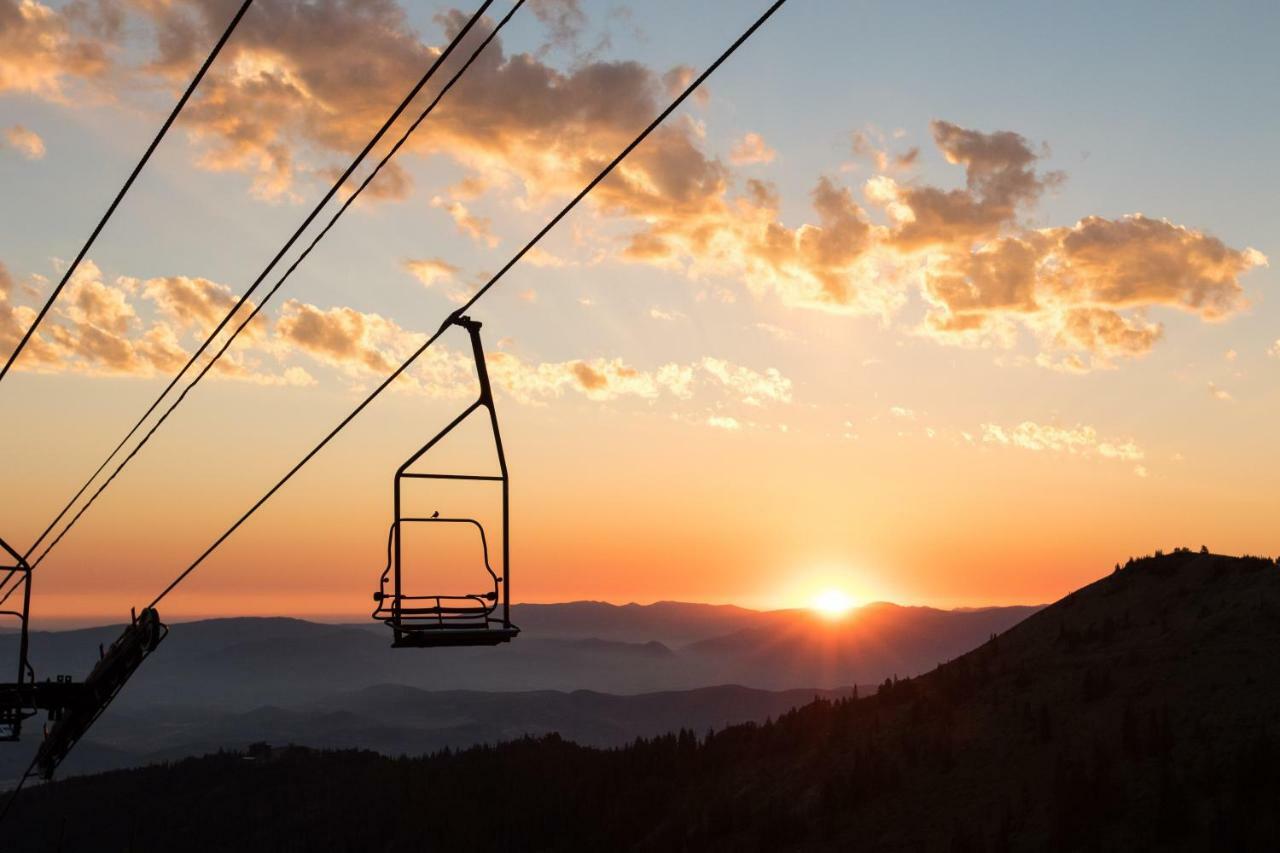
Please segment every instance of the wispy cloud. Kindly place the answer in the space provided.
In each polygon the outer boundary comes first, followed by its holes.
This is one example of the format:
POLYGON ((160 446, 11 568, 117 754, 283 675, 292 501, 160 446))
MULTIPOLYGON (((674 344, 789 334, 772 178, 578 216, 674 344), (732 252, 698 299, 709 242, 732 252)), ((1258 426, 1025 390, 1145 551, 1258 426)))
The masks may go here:
POLYGON ((735 144, 730 154, 730 162, 738 166, 770 163, 776 158, 776 151, 768 145, 760 134, 753 132, 749 132, 735 144))
POLYGON ((29 160, 38 160, 44 158, 46 151, 45 143, 39 134, 21 125, 14 125, 4 130, 4 136, 9 146, 29 160))
POLYGON ((989 423, 981 426, 981 439, 984 444, 1012 447, 1034 452, 1044 452, 1074 456, 1102 458, 1135 464, 1135 473, 1144 478, 1149 472, 1141 463, 1145 458, 1145 451, 1131 439, 1103 438, 1093 426, 1079 425, 1068 427, 1025 421, 1010 427, 989 423))

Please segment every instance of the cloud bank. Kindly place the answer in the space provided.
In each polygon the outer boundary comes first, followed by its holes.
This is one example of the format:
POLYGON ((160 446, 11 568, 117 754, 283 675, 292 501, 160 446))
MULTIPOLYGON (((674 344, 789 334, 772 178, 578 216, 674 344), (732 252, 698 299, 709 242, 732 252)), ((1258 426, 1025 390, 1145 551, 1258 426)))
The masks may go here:
MULTIPOLYGON (((721 160, 701 123, 685 115, 664 125, 597 189, 590 203, 597 217, 625 231, 609 258, 676 271, 696 280, 722 278, 784 306, 873 317, 949 345, 998 348, 1031 347, 1037 364, 1078 373, 1144 356, 1165 337, 1161 313, 1175 310, 1207 322, 1223 321, 1247 306, 1240 277, 1268 260, 1257 251, 1230 246, 1209 233, 1139 213, 1117 218, 1086 216, 1069 225, 1033 226, 1040 203, 1066 176, 1043 166, 1048 152, 1012 130, 985 131, 938 119, 929 125, 934 149, 956 173, 955 186, 934 186, 911 176, 921 157, 918 147, 894 153, 862 131, 853 135, 853 150, 876 171, 853 187, 830 175, 817 178, 810 194, 813 222, 784 223, 778 189, 764 180, 739 178, 733 168, 765 166, 776 154, 756 132, 740 137, 721 160)), ((435 54, 393 0, 267 0, 255 6, 183 119, 203 168, 249 173, 255 195, 286 200, 307 175, 326 175, 363 141, 435 54), (331 61, 340 44, 343 64, 331 61)), ((472 207, 487 194, 527 211, 576 191, 658 110, 691 68, 656 70, 635 62, 581 58, 563 70, 538 53, 512 53, 497 39, 409 148, 420 156, 445 156, 464 169, 467 178, 430 198, 464 235, 487 247, 500 244, 491 222, 472 207)), ((192 0, 73 3, 55 10, 32 0, 0 0, 0 88, 58 100, 74 80, 88 86, 109 74, 119 85, 153 86, 156 77, 179 86, 225 23, 225 2, 192 0), (122 70, 116 61, 125 10, 144 25, 153 43, 146 63, 122 70)), ((580 3, 546 0, 533 8, 547 29, 548 44, 571 45, 586 23, 580 3)), ((405 198, 413 191, 410 173, 398 168, 375 185, 374 198, 405 198)), ((456 9, 436 17, 445 37, 459 31, 466 16, 456 9)), ((493 26, 492 20, 469 34, 462 56, 493 26)), ((618 228, 611 225, 592 239, 615 242, 618 228)), ((423 266, 419 277, 441 278, 423 266)))

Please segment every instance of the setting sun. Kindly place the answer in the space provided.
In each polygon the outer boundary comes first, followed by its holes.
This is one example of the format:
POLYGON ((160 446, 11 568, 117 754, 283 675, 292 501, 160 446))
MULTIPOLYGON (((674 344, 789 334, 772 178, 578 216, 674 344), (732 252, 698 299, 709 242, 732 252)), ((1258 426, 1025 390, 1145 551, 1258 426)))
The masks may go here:
POLYGON ((826 618, 835 619, 842 617, 856 604, 849 595, 839 589, 826 589, 814 597, 811 605, 812 609, 826 618))

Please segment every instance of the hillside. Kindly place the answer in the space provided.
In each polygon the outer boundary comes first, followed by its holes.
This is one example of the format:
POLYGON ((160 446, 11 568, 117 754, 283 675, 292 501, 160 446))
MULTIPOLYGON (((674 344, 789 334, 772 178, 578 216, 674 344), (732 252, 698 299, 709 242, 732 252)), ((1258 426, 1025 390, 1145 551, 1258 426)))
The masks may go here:
POLYGON ((7 850, 92 849, 282 850, 559 849, 828 849, 832 846, 877 850, 1274 849, 1280 822, 1273 806, 1280 788, 1280 570, 1271 560, 1176 553, 1137 561, 1047 608, 970 652, 918 678, 887 682, 871 697, 815 702, 766 725, 736 725, 710 736, 687 731, 604 752, 551 737, 399 761, 364 752, 275 751, 270 759, 224 755, 55 783, 29 792, 9 830, 7 850))
MULTIPOLYGON (((651 737, 685 726, 700 730, 775 717, 819 697, 838 698, 851 692, 808 689, 765 691, 735 686, 715 686, 692 690, 623 695, 586 691, 530 691, 524 692, 426 691, 402 685, 381 685, 348 692, 338 692, 304 704, 285 707, 268 704, 240 712, 185 706, 115 709, 100 720, 59 771, 61 777, 139 766, 231 749, 262 741, 330 749, 370 749, 386 755, 418 754, 555 733, 580 744, 603 747, 621 746, 640 737, 651 737)), ((28 765, 30 752, 7 744, 0 752, 0 790, 10 786, 28 765)), ((38 732, 28 742, 33 748, 38 732)))

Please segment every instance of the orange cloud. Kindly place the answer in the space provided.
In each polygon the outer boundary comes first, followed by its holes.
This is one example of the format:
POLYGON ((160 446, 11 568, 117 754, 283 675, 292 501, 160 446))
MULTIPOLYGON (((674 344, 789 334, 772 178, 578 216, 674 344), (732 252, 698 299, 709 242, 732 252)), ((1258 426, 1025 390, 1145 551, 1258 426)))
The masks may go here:
POLYGON ((1140 464, 1145 458, 1145 452, 1132 439, 1118 440, 1101 438, 1094 427, 1085 425, 1070 427, 1040 424, 1032 421, 1025 421, 1009 428, 990 423, 982 424, 982 441, 987 444, 1020 448, 1028 451, 1056 453, 1074 456, 1102 458, 1135 464, 1134 473, 1141 477, 1147 476, 1147 469, 1140 464))
MULTIPOLYGON (((1039 364, 1079 372, 1142 356, 1160 341, 1164 331, 1151 312, 1171 307, 1214 322, 1245 307, 1239 277, 1267 259, 1200 231, 1139 214, 1114 220, 1090 216, 1071 226, 1037 228, 1026 223, 1044 195, 1065 177, 1042 167, 1046 149, 1009 130, 986 132, 936 119, 929 128, 940 156, 963 171, 963 186, 947 188, 896 175, 917 161, 916 148, 892 155, 866 133, 854 134, 854 151, 870 155, 879 173, 863 183, 860 203, 851 188, 822 176, 812 191, 813 222, 786 224, 776 189, 758 180, 736 185, 731 167, 707 152, 704 126, 684 116, 661 127, 591 196, 596 215, 632 226, 617 257, 683 273, 693 279, 739 280, 754 295, 775 297, 785 305, 891 320, 920 297, 926 307, 917 331, 942 343, 1009 348, 1030 338, 1039 364)), ((336 0, 323 4, 277 0, 272 15, 249 15, 184 119, 208 168, 242 170, 254 175, 254 192, 265 198, 288 198, 299 175, 325 172, 324 161, 356 149, 432 55, 393 0, 336 0), (339 43, 358 75, 332 73, 332 45, 339 43)), ((576 190, 606 162, 692 73, 685 67, 660 73, 637 63, 581 59, 565 72, 529 53, 509 54, 498 39, 480 57, 445 105, 410 146, 411 152, 446 155, 466 170, 466 177, 432 203, 451 215, 459 230, 486 245, 497 245, 490 222, 463 203, 500 186, 515 205, 526 209, 576 190)), ((136 7, 151 22, 156 44, 150 72, 182 78, 226 16, 218 0, 174 0, 136 7)), ((573 41, 585 24, 579 2, 544 0, 534 9, 558 42, 573 41)), ((760 161, 771 152, 758 135, 747 135, 729 161, 760 161)), ((26 27, 46 16, 32 0, 5 1, 26 27)), ((386 198, 409 192, 407 175, 396 171, 385 185, 386 198)), ((448 35, 458 31, 466 17, 456 10, 437 17, 448 35)), ((469 33, 454 66, 485 36, 491 21, 469 33)))
POLYGON ((4 134, 9 146, 30 160, 39 160, 45 156, 46 150, 43 139, 36 133, 20 125, 14 125, 5 130, 4 134))
MULTIPOLYGON (((22 369, 124 376, 150 376, 175 372, 189 357, 183 335, 204 336, 233 302, 226 286, 201 278, 171 276, 140 280, 122 276, 109 283, 93 260, 86 259, 72 278, 64 296, 31 345, 22 369)), ((302 356, 360 382, 390 374, 420 344, 427 334, 405 329, 387 317, 342 306, 326 308, 288 299, 273 320, 262 317, 217 364, 216 376, 262 384, 312 385, 317 380, 295 360, 302 356)), ((499 349, 489 355, 489 369, 496 383, 518 402, 537 404, 572 390, 592 400, 671 398, 684 401, 703 391, 720 401, 754 407, 791 402, 791 382, 773 368, 758 371, 711 356, 687 365, 669 363, 648 371, 635 368, 618 357, 536 363, 499 349)), ((475 392, 474 366, 464 344, 453 350, 446 341, 426 351, 397 387, 437 397, 460 398, 475 392)), ((16 285, 7 268, 0 264, 0 345, 11 347, 34 316, 34 310, 9 302, 16 285)), ((426 261, 418 269, 434 272, 438 262, 426 261)))
POLYGON ((863 187, 868 202, 882 211, 888 224, 877 225, 847 189, 824 177, 812 193, 817 223, 791 228, 779 222, 776 192, 765 184, 749 180, 742 195, 733 196, 724 184, 708 186, 701 202, 665 209, 635 208, 647 225, 631 237, 623 258, 681 270, 698 279, 709 274, 739 278, 755 293, 775 293, 785 304, 888 318, 901 310, 913 289, 920 293, 928 310, 919 331, 943 343, 1012 348, 1027 331, 1041 349, 1036 362, 1061 369, 1084 371, 1145 354, 1162 338, 1164 328, 1144 315, 1153 308, 1175 308, 1211 321, 1224 319, 1245 306, 1239 276, 1267 260, 1255 250, 1230 248, 1214 236, 1139 214, 1115 220, 1092 216, 1070 227, 1031 229, 1020 220, 1063 175, 1038 170, 1039 154, 1023 136, 1008 132, 983 133, 938 120, 931 125, 936 144, 947 161, 964 168, 965 186, 961 190, 900 183, 886 175, 873 176, 863 187))
MULTIPOLYGON (((55 307, 29 345, 17 367, 26 370, 143 377, 172 374, 188 360, 189 350, 183 336, 204 336, 234 301, 228 287, 205 279, 176 276, 141 280, 122 276, 108 282, 92 259, 83 260, 55 307)), ((260 383, 310 384, 299 371, 276 371, 263 364, 262 353, 244 351, 262 343, 263 325, 256 322, 243 333, 238 351, 231 352, 215 367, 215 375, 260 383)), ((5 272, 0 281, 0 348, 11 349, 35 316, 34 308, 11 304, 12 278, 5 272)))
POLYGON ((195 325, 203 329, 210 329, 218 323, 238 299, 229 287, 203 278, 190 278, 183 275, 149 279, 142 284, 143 294, 153 302, 163 314, 182 328, 195 325))
POLYGON ((458 267, 438 258, 412 259, 404 261, 404 267, 426 287, 431 287, 438 283, 452 279, 459 271, 458 267))
POLYGON ((62 100, 67 78, 98 79, 110 68, 109 53, 118 34, 119 18, 111 3, 71 3, 57 10, 34 0, 0 0, 0 91, 32 94, 54 100, 62 100))
POLYGON ((851 149, 857 157, 867 158, 878 172, 885 173, 908 169, 916 163, 920 150, 915 147, 896 153, 891 153, 885 146, 886 141, 883 134, 874 129, 870 131, 855 131, 851 137, 851 149))
POLYGON ((754 132, 749 132, 735 145, 730 154, 730 162, 736 165, 743 165, 769 163, 775 159, 776 151, 766 144, 762 136, 754 132))
MULTIPOLYGON (((109 284, 103 281, 101 272, 93 260, 85 259, 71 279, 62 298, 50 318, 32 340, 19 366, 24 369, 144 375, 173 370, 185 360, 185 355, 172 330, 165 323, 143 324, 135 308, 128 283, 109 284)), ((6 347, 16 343, 16 328, 25 328, 34 320, 35 310, 22 306, 8 311, 8 318, 3 324, 6 347)))
POLYGON ((703 370, 747 405, 760 406, 768 402, 777 402, 786 403, 791 401, 792 383, 777 370, 771 367, 762 373, 716 358, 708 357, 703 359, 700 366, 703 370))
POLYGON ((448 200, 438 196, 431 201, 432 206, 445 210, 453 219, 459 231, 477 241, 485 244, 492 248, 498 245, 499 239, 493 234, 490 219, 473 215, 462 202, 455 200, 448 200))
MULTIPOLYGON (((652 370, 641 370, 616 357, 558 362, 530 362, 510 352, 499 350, 487 354, 488 369, 495 383, 520 403, 539 404, 573 390, 592 400, 607 401, 623 398, 654 399, 664 395, 676 399, 690 399, 700 390, 734 403, 755 407, 791 402, 791 381, 772 368, 761 372, 709 356, 689 365, 669 363, 652 370)), ((290 299, 273 327, 277 342, 355 377, 387 374, 426 337, 404 329, 383 316, 342 307, 324 309, 290 299)), ((406 387, 435 396, 458 397, 474 392, 473 370, 469 356, 443 342, 429 350, 406 378, 406 387)))

